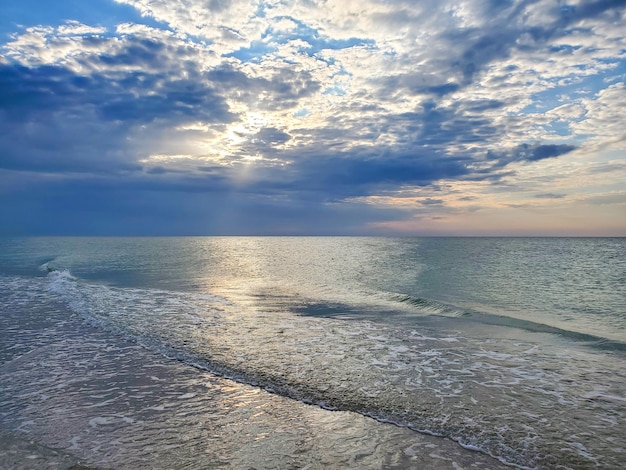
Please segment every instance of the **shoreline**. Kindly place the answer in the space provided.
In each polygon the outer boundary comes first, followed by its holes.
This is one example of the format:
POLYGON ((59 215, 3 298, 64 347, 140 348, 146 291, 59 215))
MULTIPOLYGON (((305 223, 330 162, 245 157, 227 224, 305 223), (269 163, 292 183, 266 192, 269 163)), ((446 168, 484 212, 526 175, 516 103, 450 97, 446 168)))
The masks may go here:
MULTIPOLYGON (((422 434, 393 424, 386 424, 353 412, 326 410, 203 371, 145 349, 132 342, 96 329, 58 304, 45 303, 15 307, 14 313, 2 319, 22 322, 29 316, 28 334, 18 339, 23 354, 11 355, 0 367, 3 378, 0 465, 7 468, 81 470, 93 469, 250 468, 428 468, 436 470, 479 469, 509 469, 497 460, 482 453, 465 449, 449 439, 422 434)), ((15 331, 18 325, 12 325, 6 332, 15 331)))

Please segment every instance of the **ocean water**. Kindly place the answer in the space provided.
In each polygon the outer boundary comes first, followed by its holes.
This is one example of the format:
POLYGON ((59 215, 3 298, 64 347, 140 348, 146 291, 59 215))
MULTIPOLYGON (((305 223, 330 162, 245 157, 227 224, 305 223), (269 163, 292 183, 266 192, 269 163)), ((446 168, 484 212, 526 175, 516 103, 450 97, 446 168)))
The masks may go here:
POLYGON ((68 468, 76 462, 102 468, 495 468, 624 468, 626 458, 626 238, 466 238, 200 237, 196 238, 28 238, 0 240, 0 442, 0 468, 68 468))

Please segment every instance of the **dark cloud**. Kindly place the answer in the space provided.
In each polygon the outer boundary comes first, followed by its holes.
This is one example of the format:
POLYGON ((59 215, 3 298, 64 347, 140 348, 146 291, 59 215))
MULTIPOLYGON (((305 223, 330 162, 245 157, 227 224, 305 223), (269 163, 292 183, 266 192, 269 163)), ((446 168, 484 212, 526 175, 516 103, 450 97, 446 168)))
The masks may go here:
MULTIPOLYGON (((368 196, 385 189, 394 189, 402 185, 413 185, 424 186, 443 178, 457 178, 469 174, 465 164, 467 160, 463 158, 447 158, 434 156, 430 153, 416 154, 405 154, 390 150, 368 155, 365 150, 341 153, 326 151, 318 153, 316 151, 292 153, 291 164, 274 173, 276 189, 284 191, 312 191, 323 201, 340 200, 344 198, 360 196, 368 196)), ((263 185, 268 186, 267 182, 263 185)))
POLYGON ((158 166, 146 170, 146 173, 155 175, 164 174, 170 172, 171 170, 158 166))
POLYGON ((464 101, 463 105, 466 110, 470 112, 482 112, 490 110, 498 109, 504 107, 506 103, 502 100, 487 99, 483 100, 469 101, 464 101))
POLYGON ((616 193, 604 195, 599 195, 590 197, 584 200, 586 203, 594 205, 603 205, 622 204, 626 204, 626 193, 616 193))
POLYGON ((162 56, 166 49, 165 44, 156 40, 144 38, 136 38, 122 49, 114 54, 100 54, 97 58, 103 65, 108 66, 138 65, 149 66, 154 68, 158 68, 162 61, 162 56))
POLYGON ((81 100, 82 91, 76 89, 67 70, 54 67, 30 69, 0 65, 0 162, 0 168, 53 172, 85 172, 94 171, 108 173, 123 171, 134 171, 139 168, 124 149, 124 140, 127 135, 126 127, 113 122, 101 122, 95 107, 81 100))
POLYGON ((183 60, 190 54, 186 47, 172 47, 153 39, 127 37, 123 48, 114 53, 92 54, 89 59, 80 59, 87 67, 104 71, 81 75, 61 66, 49 65, 31 68, 15 64, 0 64, 0 110, 10 115, 11 119, 29 119, 32 115, 93 106, 103 119, 148 123, 158 119, 166 119, 174 122, 178 119, 191 116, 209 122, 231 122, 237 118, 229 110, 223 98, 215 90, 220 87, 219 78, 211 77, 216 83, 210 83, 194 64, 183 60), (180 64, 172 73, 164 65, 180 64), (132 66, 132 70, 118 70, 118 66, 132 66), (109 69, 103 69, 102 65, 113 66, 109 69))
POLYGON ((21 121, 28 120, 32 116, 44 113, 49 110, 55 110, 62 107, 77 106, 83 104, 79 97, 82 90, 87 87, 86 81, 90 80, 84 77, 80 80, 76 80, 76 76, 64 68, 53 66, 43 66, 35 68, 30 68, 18 65, 0 64, 0 112, 12 121, 21 121))
POLYGON ((562 6, 560 10, 562 22, 568 24, 572 22, 596 17, 608 11, 613 10, 617 12, 625 8, 624 0, 598 0, 594 1, 584 1, 575 6, 562 6))
POLYGON ((459 85, 454 83, 446 83, 446 84, 427 87, 422 88, 418 88, 417 91, 420 94, 434 94, 438 96, 443 96, 450 93, 457 91, 459 89, 459 85))
MULTIPOLYGON (((137 127, 156 122, 162 127, 200 120, 209 123, 227 123, 236 120, 237 116, 230 112, 225 101, 215 90, 215 86, 202 77, 201 73, 189 74, 185 79, 171 78, 166 73, 131 72, 125 73, 107 72, 79 75, 61 66, 26 67, 14 64, 0 64, 0 146, 3 150, 0 154, 0 168, 40 171, 116 172, 138 170, 137 158, 128 142, 129 136, 136 135, 137 127)), ((132 47, 123 51, 125 62, 132 47)), ((155 52, 162 49, 153 45, 155 52)))
POLYGON ((487 153, 488 160, 492 161, 498 167, 503 167, 513 162, 526 161, 530 162, 537 161, 549 158, 555 158, 573 151, 577 149, 576 146, 564 144, 522 144, 513 149, 499 152, 491 151, 487 153))
POLYGON ((587 171, 592 174, 605 173, 609 173, 617 171, 622 171, 626 170, 626 162, 617 161, 615 162, 606 163, 606 162, 595 165, 587 169, 587 171))
POLYGON ((203 82, 190 79, 176 79, 166 81, 160 88, 151 88, 155 94, 147 94, 136 97, 137 89, 124 93, 107 96, 107 100, 98 104, 98 110, 103 118, 109 120, 120 120, 133 123, 142 123, 151 122, 157 119, 165 119, 172 122, 189 120, 193 119, 208 122, 218 122, 225 123, 235 121, 237 117, 230 112, 222 97, 218 95, 203 82))
POLYGON ((524 160, 533 161, 557 157, 568 153, 576 149, 576 146, 563 144, 559 145, 538 145, 532 146, 524 143, 519 149, 518 158, 524 160))
POLYGON ((273 127, 271 128, 266 128, 262 129, 254 135, 253 140, 257 140, 265 144, 270 144, 274 145, 281 144, 285 143, 291 139, 291 136, 279 129, 273 127))
POLYGON ((444 200, 441 199, 427 198, 419 202, 423 205, 430 206, 439 206, 444 204, 444 200))
POLYGON ((561 199, 567 196, 566 194, 556 193, 540 193, 542 194, 537 194, 533 197, 540 199, 561 199))
POLYGON ((229 65, 214 68, 206 74, 207 79, 211 81, 217 89, 224 93, 236 92, 240 100, 259 104, 259 107, 275 110, 280 109, 288 109, 296 106, 300 99, 311 96, 321 90, 321 84, 307 71, 295 71, 287 63, 280 67, 276 67, 269 72, 270 77, 252 77, 229 65), (267 98, 262 98, 263 94, 267 94, 267 98))
MULTIPOLYGON (((10 193, 12 204, 0 204, 0 217, 6 222, 0 225, 0 235, 40 234, 55 235, 192 235, 288 234, 347 235, 362 234, 368 223, 398 219, 402 211, 377 209, 364 205, 320 204, 317 198, 310 199, 306 197, 284 198, 279 196, 226 191, 222 186, 221 191, 208 191, 214 181, 207 179, 196 181, 196 192, 189 192, 190 186, 143 184, 109 178, 51 180, 20 175, 21 183, 16 183, 10 193)), ((0 173, 0 178, 6 181, 9 177, 6 173, 0 173)))

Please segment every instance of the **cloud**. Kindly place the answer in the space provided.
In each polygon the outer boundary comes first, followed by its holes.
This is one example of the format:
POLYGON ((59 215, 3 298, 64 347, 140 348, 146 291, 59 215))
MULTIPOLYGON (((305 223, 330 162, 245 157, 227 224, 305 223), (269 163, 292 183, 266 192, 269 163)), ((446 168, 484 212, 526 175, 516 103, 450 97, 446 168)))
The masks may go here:
MULTIPOLYGON (((146 212, 157 211, 167 194, 180 204, 180 220, 199 217, 203 207, 212 214, 224 207, 212 200, 228 200, 241 217, 222 215, 222 220, 243 229, 245 219, 267 228, 273 218, 293 228, 307 216, 337 220, 354 210, 354 223, 368 228, 367 217, 385 223, 412 210, 437 220, 436 211, 476 211, 477 207, 505 207, 492 202, 493 194, 507 194, 509 207, 556 203, 557 199, 576 199, 571 187, 545 188, 546 181, 561 181, 563 171, 586 159, 586 171, 600 166, 602 153, 622 150, 624 145, 624 2, 581 0, 567 4, 536 0, 489 1, 485 0, 360 2, 320 1, 297 2, 232 0, 214 1, 116 0, 143 16, 141 21, 87 23, 74 19, 58 24, 29 25, 16 30, 0 50, 0 167, 13 183, 19 172, 33 174, 33 193, 18 192, 13 200, 31 200, 45 189, 79 211, 64 195, 63 186, 76 197, 97 193, 102 215, 122 210, 103 198, 106 191, 145 202, 146 212), (269 222, 254 217, 263 207, 269 222), (193 194, 205 203, 196 205, 193 194)), ((594 186, 598 198, 608 192, 594 186)))
POLYGON ((218 84, 224 93, 236 94, 238 99, 252 105, 255 104, 259 110, 270 109, 290 109, 294 107, 303 99, 317 93, 321 87, 320 83, 314 79, 311 73, 307 71, 295 71, 286 64, 276 64, 265 68, 264 76, 258 77, 251 76, 244 70, 238 69, 230 65, 215 68, 207 72, 207 78, 218 84))
POLYGON ((393 220, 400 212, 392 209, 381 210, 357 204, 323 204, 305 197, 285 198, 261 194, 229 191, 216 179, 210 177, 184 183, 171 180, 163 184, 135 175, 130 179, 92 177, 85 179, 33 179, 21 173, 9 173, 0 170, 0 176, 4 181, 13 180, 12 196, 17 204, 0 204, 0 217, 9 222, 0 226, 0 234, 92 235, 96 233, 103 235, 201 235, 205 234, 230 235, 254 234, 263 235, 281 233, 285 234, 354 235, 363 233, 363 227, 372 221, 393 220))
POLYGON ((566 194, 554 193, 544 193, 540 194, 536 194, 534 197, 538 199, 561 199, 567 196, 566 194))
POLYGON ((584 200, 589 204, 596 205, 611 205, 615 204, 626 205, 626 192, 617 192, 608 194, 590 197, 584 200))
POLYGON ((626 148, 626 118, 622 110, 626 108, 626 88, 623 81, 609 86, 597 93, 594 97, 581 100, 581 104, 585 109, 585 117, 571 124, 574 131, 580 134, 592 136, 585 145, 590 151, 597 151, 603 148, 613 148, 622 149, 626 148))
POLYGON ((259 141, 264 144, 267 144, 271 146, 279 145, 284 143, 290 140, 291 136, 281 130, 274 127, 269 128, 264 128, 255 134, 252 141, 259 141))
POLYGON ((461 160, 432 159, 426 155, 421 157, 414 155, 391 154, 384 156, 372 155, 368 157, 361 155, 357 158, 344 155, 326 155, 322 154, 299 160, 292 165, 298 173, 295 179, 297 186, 316 190, 331 197, 340 198, 374 194, 378 190, 393 188, 403 184, 422 185, 428 185, 441 178, 462 176, 468 172, 461 160))
POLYGON ((503 167, 515 162, 533 162, 546 159, 559 157, 574 151, 577 147, 572 145, 564 144, 522 144, 522 145, 503 151, 490 151, 488 154, 488 159, 494 162, 494 167, 498 168, 503 167))
POLYGON ((109 171, 138 169, 136 149, 133 149, 132 140, 141 137, 141 125, 157 123, 156 127, 173 125, 193 119, 224 123, 235 121, 238 117, 230 112, 223 98, 218 96, 208 81, 194 80, 192 76, 186 79, 169 80, 163 75, 132 73, 120 76, 95 74, 82 76, 60 66, 45 66, 30 68, 17 65, 0 65, 0 145, 4 150, 0 158, 2 168, 27 169, 34 171, 109 171))

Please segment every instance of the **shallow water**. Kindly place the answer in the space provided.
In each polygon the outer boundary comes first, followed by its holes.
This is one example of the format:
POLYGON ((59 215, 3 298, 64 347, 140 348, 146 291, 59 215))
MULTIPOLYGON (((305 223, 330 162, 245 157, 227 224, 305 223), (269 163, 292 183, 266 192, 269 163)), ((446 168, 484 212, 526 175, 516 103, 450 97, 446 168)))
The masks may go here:
POLYGON ((253 238, 133 239, 24 239, 3 241, 0 269, 2 328, 2 428, 35 437, 48 447, 66 450, 92 464, 117 468, 154 468, 155 461, 178 468, 216 466, 277 468, 304 467, 405 468, 421 462, 428 468, 498 468, 499 461, 522 468, 619 468, 626 460, 626 376, 625 239, 447 239, 253 238))
POLYGON ((70 468, 79 462, 101 468, 131 469, 280 468, 408 468, 414 466, 439 469, 472 468, 500 468, 496 460, 466 451, 451 441, 418 434, 396 426, 382 424, 354 413, 328 411, 242 384, 164 357, 131 341, 110 335, 87 324, 59 304, 34 294, 27 295, 14 294, 11 303, 14 307, 2 316, 3 344, 6 352, 0 369, 3 379, 1 390, 0 415, 3 429, 0 463, 1 468, 30 469, 70 468))

